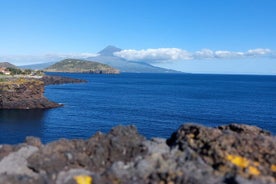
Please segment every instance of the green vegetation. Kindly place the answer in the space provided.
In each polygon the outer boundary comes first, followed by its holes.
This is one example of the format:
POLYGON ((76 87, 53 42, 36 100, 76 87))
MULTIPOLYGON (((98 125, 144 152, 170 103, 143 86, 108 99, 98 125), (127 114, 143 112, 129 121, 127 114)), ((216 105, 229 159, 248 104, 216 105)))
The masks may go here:
POLYGON ((22 69, 21 69, 10 63, 6 62, 2 62, 1 64, 0 62, 0 76, 2 80, 5 78, 10 78, 12 76, 22 77, 26 76, 30 77, 35 76, 35 77, 39 76, 43 76, 44 74, 44 72, 40 70, 22 69))
POLYGON ((6 79, 4 78, 0 78, 0 83, 3 82, 5 82, 6 79))
POLYGON ((7 68, 8 71, 10 71, 10 75, 19 75, 23 74, 23 71, 21 69, 15 68, 7 68))
POLYGON ((119 73, 119 70, 113 68, 108 65, 96 62, 89 61, 76 59, 65 59, 45 69, 45 71, 52 72, 63 72, 82 73, 99 73, 99 74, 103 73, 110 74, 115 74, 119 73))
POLYGON ((13 76, 16 75, 26 75, 37 76, 41 76, 43 75, 43 71, 38 70, 38 71, 33 70, 29 69, 21 70, 23 69, 13 68, 7 68, 7 72, 8 71, 11 73, 9 74, 13 76))

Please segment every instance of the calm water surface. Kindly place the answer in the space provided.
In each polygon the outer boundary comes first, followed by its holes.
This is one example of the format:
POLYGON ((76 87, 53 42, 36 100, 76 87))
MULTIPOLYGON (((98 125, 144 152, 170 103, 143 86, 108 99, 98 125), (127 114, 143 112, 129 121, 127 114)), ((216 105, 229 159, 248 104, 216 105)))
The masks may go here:
POLYGON ((240 123, 245 123, 262 127, 276 134, 276 76, 219 75, 161 74, 128 74, 124 73, 119 75, 68 74, 58 74, 60 75, 84 79, 89 83, 77 84, 52 85, 46 87, 45 96, 56 102, 63 103, 64 107, 48 110, 0 110, 0 144, 7 143, 15 144, 24 141, 25 137, 30 135, 40 137, 44 143, 55 140, 59 138, 88 138, 98 131, 107 132, 114 126, 120 124, 124 125, 135 124, 140 133, 147 137, 162 137, 166 138, 184 122, 195 122, 210 126, 216 126, 233 122, 240 123))

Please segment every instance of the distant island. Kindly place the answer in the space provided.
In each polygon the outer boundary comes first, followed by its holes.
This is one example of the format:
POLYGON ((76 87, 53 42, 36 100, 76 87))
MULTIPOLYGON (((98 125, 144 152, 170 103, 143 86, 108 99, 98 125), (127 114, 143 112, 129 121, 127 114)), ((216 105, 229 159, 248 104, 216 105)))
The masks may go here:
POLYGON ((83 60, 79 59, 65 59, 50 66, 45 69, 44 70, 44 71, 49 72, 59 72, 78 73, 84 73, 103 74, 119 74, 120 72, 119 70, 109 66, 109 65, 96 62, 83 60))

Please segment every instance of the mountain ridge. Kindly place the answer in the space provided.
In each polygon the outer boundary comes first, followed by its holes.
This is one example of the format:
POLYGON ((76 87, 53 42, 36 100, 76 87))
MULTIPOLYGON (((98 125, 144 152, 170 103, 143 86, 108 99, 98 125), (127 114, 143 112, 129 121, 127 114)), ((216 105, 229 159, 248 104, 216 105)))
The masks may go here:
POLYGON ((0 62, 0 67, 9 68, 18 68, 18 67, 8 62, 0 62))
POLYGON ((115 46, 109 45, 99 52, 97 56, 92 57, 88 57, 87 60, 96 61, 100 62, 101 63, 107 64, 113 67, 118 69, 122 72, 133 73, 182 73, 182 72, 164 68, 154 66, 147 63, 146 62, 132 61, 127 60, 114 55, 114 52, 118 52, 122 50, 122 49, 115 46))
POLYGON ((116 52, 122 51, 123 50, 117 47, 112 45, 109 45, 105 47, 105 48, 98 52, 98 54, 108 56, 113 56, 113 53, 116 52))

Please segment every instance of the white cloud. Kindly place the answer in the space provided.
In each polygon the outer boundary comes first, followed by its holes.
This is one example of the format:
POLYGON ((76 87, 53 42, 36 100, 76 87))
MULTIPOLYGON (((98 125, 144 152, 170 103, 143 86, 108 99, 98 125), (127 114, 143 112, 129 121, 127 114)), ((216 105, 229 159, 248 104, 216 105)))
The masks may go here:
POLYGON ((140 61, 152 63, 168 61, 192 60, 199 59, 203 60, 206 59, 242 59, 256 57, 263 57, 272 56, 272 51, 269 49, 259 48, 255 49, 251 49, 247 51, 243 52, 239 51, 239 52, 235 51, 221 50, 214 51, 210 49, 203 49, 198 51, 192 52, 188 52, 188 51, 177 48, 157 48, 157 49, 135 50, 124 50, 117 52, 114 53, 114 55, 125 59, 128 60, 140 61))
POLYGON ((117 52, 114 53, 114 55, 128 60, 140 61, 140 60, 159 61, 178 60, 191 60, 192 58, 191 54, 188 51, 177 48, 160 48, 156 49, 136 50, 128 49, 130 50, 124 50, 117 52))
POLYGON ((215 57, 218 58, 235 58, 244 56, 244 53, 243 52, 239 52, 225 51, 215 51, 215 57))
MULTIPOLYGON (((155 49, 151 49, 135 50, 131 49, 119 51, 114 53, 114 55, 127 60, 134 61, 138 61, 152 63, 163 63, 175 61, 192 60, 196 60, 231 59, 269 58, 274 59, 276 58, 276 52, 271 50, 267 48, 250 49, 246 51, 240 51, 218 50, 204 49, 192 52, 178 48, 157 48, 155 49)), ((69 53, 65 54, 59 53, 52 53, 54 54, 34 55, 0 55, 0 62, 6 61, 17 65, 36 64, 38 63, 53 62, 68 58, 85 59, 89 57, 94 57, 99 55, 94 53, 69 53)))
POLYGON ((266 55, 271 53, 272 51, 269 49, 258 48, 256 49, 252 49, 248 50, 246 54, 251 56, 266 55))
POLYGON ((212 50, 208 49, 203 49, 199 51, 197 51, 193 54, 194 58, 200 58, 198 59, 203 58, 207 59, 210 58, 214 58, 214 52, 212 50))

